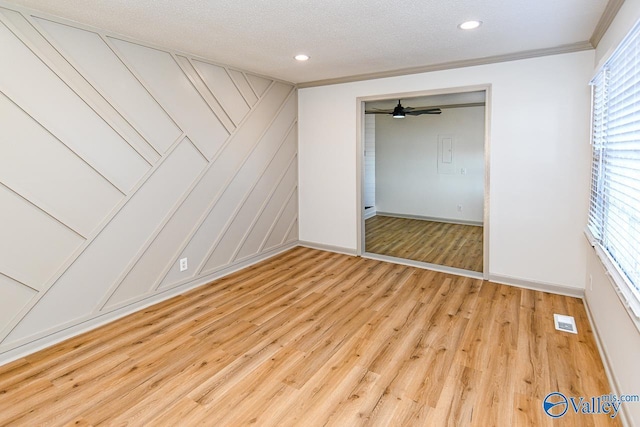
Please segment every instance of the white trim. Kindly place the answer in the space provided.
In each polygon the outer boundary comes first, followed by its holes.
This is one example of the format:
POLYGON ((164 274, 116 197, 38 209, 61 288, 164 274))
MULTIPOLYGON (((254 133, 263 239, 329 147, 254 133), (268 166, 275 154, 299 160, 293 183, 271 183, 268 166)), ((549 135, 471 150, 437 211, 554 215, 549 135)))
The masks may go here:
MULTIPOLYGON (((608 382, 612 393, 619 396, 620 394, 620 387, 614 370, 611 364, 608 351, 604 341, 601 339, 597 324, 594 320, 586 295, 583 299, 585 309, 595 340, 603 365, 608 382)), ((621 405, 619 411, 620 419, 624 427, 630 427, 632 426, 624 405, 621 405)))
POLYGON ((298 241, 297 245, 303 247, 331 252, 343 254, 352 256, 356 256, 357 254, 355 249, 324 244, 306 241, 298 241))
POLYGON ((409 214, 405 214, 385 212, 377 212, 376 215, 383 216, 399 218, 424 220, 428 221, 446 223, 463 225, 478 226, 483 226, 483 223, 478 221, 470 221, 454 219, 439 218, 419 215, 409 214))
POLYGON ((489 274, 489 280, 493 282, 517 287, 567 296, 579 298, 584 298, 585 293, 585 289, 581 288, 560 285, 523 279, 508 276, 489 274))
POLYGON ((365 220, 373 217, 377 215, 377 212, 375 207, 371 207, 373 208, 365 209, 364 212, 364 218, 365 220))
POLYGON ((407 259, 372 253, 367 252, 361 255, 364 258, 387 262, 402 265, 429 270, 466 277, 483 280, 483 275, 481 272, 477 272, 441 265, 428 263, 407 259))
POLYGON ((356 211, 357 215, 356 220, 356 253, 358 256, 362 255, 365 249, 365 192, 364 188, 365 182, 365 139, 366 131, 365 108, 365 101, 361 98, 356 98, 356 190, 356 211))
POLYGON ((594 247, 598 244, 597 240, 591 231, 588 227, 585 227, 584 232, 584 234, 590 246, 594 247))
POLYGON ((207 284, 222 277, 273 257, 281 253, 298 246, 298 242, 292 242, 245 260, 218 271, 197 278, 173 287, 167 288, 147 298, 120 308, 100 316, 91 318, 61 330, 28 342, 0 353, 0 366, 1 366, 49 347, 100 327, 151 306, 207 284))
POLYGON ((483 278, 488 281, 490 272, 490 213, 491 187, 490 183, 491 173, 491 132, 492 110, 492 85, 488 84, 485 88, 485 119, 484 154, 484 170, 483 225, 483 278))

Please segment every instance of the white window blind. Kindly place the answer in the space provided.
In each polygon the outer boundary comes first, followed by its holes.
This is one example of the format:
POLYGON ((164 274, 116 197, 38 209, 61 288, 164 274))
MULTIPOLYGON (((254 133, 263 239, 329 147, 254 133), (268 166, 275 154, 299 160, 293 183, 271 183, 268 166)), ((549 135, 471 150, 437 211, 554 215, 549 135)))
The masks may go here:
POLYGON ((615 270, 614 278, 621 292, 636 315, 640 317, 640 26, 636 25, 610 58, 598 72, 592 81, 592 171, 591 196, 588 226, 595 242, 609 259, 615 270))

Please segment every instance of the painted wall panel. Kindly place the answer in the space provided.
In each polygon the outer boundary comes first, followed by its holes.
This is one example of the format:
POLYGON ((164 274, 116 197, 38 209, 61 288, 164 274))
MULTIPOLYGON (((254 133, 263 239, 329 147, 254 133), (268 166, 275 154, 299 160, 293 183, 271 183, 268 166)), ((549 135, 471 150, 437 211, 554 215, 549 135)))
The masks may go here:
POLYGON ((251 177, 247 176, 247 180, 251 179, 255 181, 255 187, 246 193, 245 199, 239 209, 233 216, 231 222, 221 238, 215 250, 203 269, 208 272, 231 262, 233 257, 242 241, 244 235, 248 230, 271 191, 277 183, 278 179, 295 153, 295 137, 286 131, 292 126, 295 115, 295 102, 291 102, 291 111, 287 114, 288 120, 282 120, 281 124, 272 126, 261 142, 261 147, 268 146, 274 157, 272 162, 268 157, 271 153, 256 149, 244 167, 248 171, 252 171, 251 177), (273 141, 265 141, 268 137, 273 141), (282 147, 278 148, 283 141, 282 147))
MULTIPOLYGON (((169 271, 166 267, 159 269, 158 265, 171 266, 170 275, 176 276, 166 281, 166 287, 195 274, 192 270, 185 272, 178 272, 177 263, 183 248, 190 240, 192 234, 196 232, 211 208, 212 209, 230 181, 241 166, 242 162, 256 142, 250 138, 243 138, 244 131, 239 131, 223 150, 220 155, 210 167, 178 211, 171 219, 127 277, 108 303, 112 305, 129 299, 137 292, 145 292, 155 287, 169 271)), ((255 127, 254 120, 250 116, 244 126, 255 127)), ((189 259, 190 265, 195 268, 194 260, 189 259)))
POLYGON ((0 70, 0 90, 83 158, 123 191, 128 192, 148 170, 149 164, 57 76, 3 24, 0 24, 0 56, 12 59, 4 60, 0 70))
MULTIPOLYGON (((227 185, 224 191, 207 217, 179 258, 188 257, 193 266, 201 266, 208 258, 210 249, 215 246, 216 242, 227 223, 233 216, 238 205, 255 180, 256 171, 252 170, 250 166, 242 165, 238 172, 227 185)), ((263 133, 269 129, 276 114, 274 110, 284 103, 291 91, 289 86, 277 83, 261 101, 252 112, 247 121, 251 126, 245 126, 234 135, 232 143, 234 147, 247 146, 246 153, 250 154, 250 149, 257 145, 263 133)), ((163 282, 163 286, 167 286, 194 274, 197 270, 190 272, 181 272, 176 268, 172 268, 163 282)), ((269 148, 261 145, 257 148, 259 152, 269 148)))
POLYGON ((104 219, 123 197, 123 194, 2 94, 0 94, 0 117, 10 125, 0 126, 0 181, 83 236, 88 236, 104 219))
MULTIPOLYGON (((233 269, 236 265, 256 262, 274 254, 260 249, 297 183, 297 97, 293 85, 235 71, 220 80, 221 65, 206 79, 192 64, 211 71, 206 63, 181 53, 122 40, 117 36, 41 14, 0 8, 0 133, 0 349, 1 364, 198 285, 207 277, 197 267, 212 258, 221 270, 233 269), (259 244, 249 257, 237 262, 230 257, 250 236, 241 229, 254 226, 259 244), (178 260, 185 249, 189 255, 189 271, 175 276, 178 260)), ((295 219, 284 240, 296 239, 295 219)))
POLYGON ((298 220, 296 216, 296 219, 287 236, 285 240, 285 242, 293 242, 298 240, 298 220))
POLYGON ((247 79, 258 96, 258 97, 262 97, 266 90, 273 81, 268 79, 251 74, 245 73, 247 79))
POLYGON ((170 53, 113 38, 109 38, 126 60, 142 78, 154 95, 207 158, 211 159, 229 135, 227 131, 182 71, 170 53))
MULTIPOLYGON (((146 292, 154 288, 167 272, 167 264, 177 269, 177 261, 180 254, 182 245, 190 240, 189 235, 197 229, 199 224, 219 195, 223 192, 228 181, 232 176, 250 147, 242 147, 231 143, 225 148, 212 166, 207 171, 176 213, 169 221, 145 253, 127 276, 109 301, 110 306, 126 301, 138 294, 146 292)), ((178 275, 180 277, 189 277, 193 275, 191 270, 178 275)), ((193 269, 196 265, 190 260, 193 269)))
POLYGON ((174 150, 123 208, 113 220, 62 276, 7 338, 9 342, 20 340, 56 326, 64 324, 92 313, 103 296, 131 262, 149 237, 161 224, 186 190, 204 167, 206 162, 190 142, 185 139, 174 150))
POLYGON ((296 188, 297 180, 297 157, 290 165, 275 191, 268 201, 259 218, 253 227, 238 253, 236 257, 237 260, 242 260, 259 252, 262 248, 273 224, 278 218, 278 214, 282 206, 286 203, 291 192, 296 188))
POLYGON ((193 67, 192 62, 189 58, 181 55, 175 55, 175 59, 182 70, 189 78, 189 79, 195 88, 202 97, 208 106, 224 127, 229 134, 233 133, 236 128, 236 126, 230 118, 228 113, 224 110, 212 93, 210 88, 205 84, 197 70, 193 67))
POLYGON ((249 106, 236 86, 225 69, 221 67, 199 61, 193 61, 194 66, 221 105, 229 115, 233 122, 237 125, 245 116, 250 110, 249 106))
POLYGON ((13 319, 36 294, 36 291, 25 286, 15 281, 4 275, 0 274, 0 294, 3 298, 0 298, 0 325, 5 325, 10 323, 13 319))
POLYGON ((180 130, 161 107, 135 78, 98 34, 43 19, 35 19, 60 46, 62 52, 68 57, 83 75, 98 89, 103 93, 114 106, 146 139, 159 153, 164 153, 176 140, 182 134, 180 130))
POLYGON ((283 209, 278 219, 270 233, 265 245, 264 249, 268 250, 277 246, 283 243, 288 235, 290 228, 297 217, 298 197, 297 192, 294 192, 283 209))
POLYGON ((229 73, 235 82, 240 91, 243 95, 250 106, 254 106, 258 99, 253 90, 249 84, 243 73, 237 70, 229 70, 229 73))
POLYGON ((12 278, 37 289, 42 287, 84 241, 83 238, 16 194, 9 190, 4 186, 0 184, 0 251, 0 272, 12 278))
MULTIPOLYGON (((263 213, 285 176, 289 166, 294 163, 297 147, 297 138, 292 130, 263 175, 249 196, 221 241, 220 247, 234 247, 233 250, 218 251, 214 252, 209 263, 213 268, 234 260, 240 256, 240 252, 260 218, 263 218, 263 213), (234 242, 233 246, 230 242, 234 242)), ((262 238, 267 235, 264 231, 262 238)))
POLYGON ((91 108, 141 156, 151 165, 159 159, 158 153, 114 108, 59 52, 59 48, 54 47, 51 41, 45 38, 43 30, 34 31, 35 20, 29 21, 17 12, 12 12, 5 9, 0 9, 0 18, 31 50, 91 108))

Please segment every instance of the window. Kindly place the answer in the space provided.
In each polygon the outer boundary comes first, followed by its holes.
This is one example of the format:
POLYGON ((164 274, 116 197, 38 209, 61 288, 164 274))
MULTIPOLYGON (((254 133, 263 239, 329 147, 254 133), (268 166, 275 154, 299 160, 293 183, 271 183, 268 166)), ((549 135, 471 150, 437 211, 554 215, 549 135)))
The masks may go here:
POLYGON ((592 171, 591 194, 588 228, 594 245, 608 267, 623 299, 636 316, 640 318, 640 24, 636 26, 592 79, 592 171))

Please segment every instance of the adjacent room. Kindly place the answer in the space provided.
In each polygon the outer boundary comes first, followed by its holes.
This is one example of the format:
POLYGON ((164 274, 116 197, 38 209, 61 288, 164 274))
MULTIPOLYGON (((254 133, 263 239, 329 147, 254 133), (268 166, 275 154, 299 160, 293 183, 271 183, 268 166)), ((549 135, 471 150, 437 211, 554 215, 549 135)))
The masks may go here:
POLYGON ((365 104, 364 160, 364 179, 362 189, 364 196, 365 252, 424 263, 429 267, 436 265, 478 273, 483 273, 484 201, 485 193, 485 90, 422 97, 406 98, 401 101, 417 107, 404 107, 399 100, 370 101, 365 104))
POLYGON ((640 67, 640 0, 590 0, 489 2, 269 1, 67 0, 0 0, 0 425, 431 426, 640 426, 640 67))

